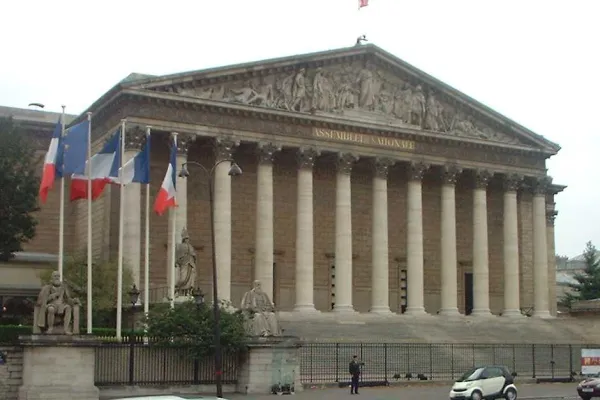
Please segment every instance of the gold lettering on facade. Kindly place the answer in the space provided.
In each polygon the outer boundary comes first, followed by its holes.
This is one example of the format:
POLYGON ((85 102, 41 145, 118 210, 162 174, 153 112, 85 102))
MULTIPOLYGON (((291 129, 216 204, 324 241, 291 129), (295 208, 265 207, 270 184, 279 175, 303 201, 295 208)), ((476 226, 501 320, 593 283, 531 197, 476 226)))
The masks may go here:
POLYGON ((387 137, 383 137, 372 135, 350 132, 318 128, 313 128, 313 136, 319 138, 369 145, 395 148, 405 150, 415 150, 415 142, 413 141, 387 137))

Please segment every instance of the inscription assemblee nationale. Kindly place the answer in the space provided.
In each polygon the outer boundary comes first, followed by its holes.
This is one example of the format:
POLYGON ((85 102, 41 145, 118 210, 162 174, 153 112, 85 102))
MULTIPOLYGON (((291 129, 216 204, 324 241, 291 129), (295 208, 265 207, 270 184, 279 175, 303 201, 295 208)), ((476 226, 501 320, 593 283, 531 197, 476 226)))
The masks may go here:
POLYGON ((374 135, 363 134, 359 133, 326 129, 318 128, 313 128, 313 136, 321 138, 368 145, 372 145, 395 148, 405 150, 415 150, 415 142, 413 141, 397 139, 397 138, 382 137, 374 135))

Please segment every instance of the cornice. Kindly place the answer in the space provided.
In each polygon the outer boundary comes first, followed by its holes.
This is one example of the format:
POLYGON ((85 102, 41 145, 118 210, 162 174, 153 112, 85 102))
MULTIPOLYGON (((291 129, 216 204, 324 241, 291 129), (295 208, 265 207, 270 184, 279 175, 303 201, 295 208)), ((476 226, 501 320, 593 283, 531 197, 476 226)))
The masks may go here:
POLYGON ((426 143, 442 143, 457 144, 467 149, 481 149, 498 153, 534 156, 547 156, 542 150, 521 146, 461 137, 448 136, 444 134, 409 128, 392 127, 384 124, 371 123, 367 124, 341 118, 282 110, 256 107, 184 96, 167 92, 159 92, 140 89, 125 89, 111 99, 118 104, 125 99, 140 99, 153 102, 174 108, 199 110, 226 115, 245 116, 291 124, 372 134, 426 143))

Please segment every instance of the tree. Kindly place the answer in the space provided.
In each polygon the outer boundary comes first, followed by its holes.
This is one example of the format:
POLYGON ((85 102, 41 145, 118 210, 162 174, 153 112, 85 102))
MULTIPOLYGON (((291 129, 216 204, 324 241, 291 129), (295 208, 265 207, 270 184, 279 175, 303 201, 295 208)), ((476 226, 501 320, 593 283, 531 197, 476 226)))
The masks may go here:
MULTIPOLYGON (((118 264, 114 260, 100 263, 94 263, 92 273, 93 284, 92 299, 93 327, 114 327, 115 323, 115 316, 117 288, 118 264)), ((87 307, 87 265, 86 256, 66 259, 63 268, 63 278, 79 298, 82 304, 82 315, 81 320, 83 325, 85 318, 85 314, 87 307)), ((129 268, 123 265, 123 305, 129 305, 129 300, 128 292, 133 284, 133 279, 129 268)), ((39 275, 43 282, 49 282, 52 270, 45 270, 39 275)))
POLYGON ((574 302, 584 300, 590 300, 600 298, 600 260, 595 246, 589 241, 583 254, 584 262, 585 266, 583 272, 579 272, 573 275, 575 282, 568 285, 571 289, 571 293, 566 293, 564 297, 561 300, 561 305, 563 305, 570 308, 574 302))
POLYGON ((36 173, 35 151, 23 130, 10 118, 0 118, 0 253, 0 261, 7 261, 13 257, 15 252, 23 251, 22 244, 27 242, 34 237, 37 221, 31 214, 38 210, 37 199, 39 184, 39 179, 36 173))
MULTIPOLYGON (((150 312, 146 320, 148 327, 148 334, 156 344, 164 346, 185 346, 190 357, 198 359, 214 353, 214 316, 212 306, 198 305, 193 301, 177 304, 173 309, 167 304, 156 305, 150 312)), ((246 343, 247 335, 244 324, 244 317, 241 312, 229 312, 222 308, 220 316, 221 334, 221 347, 227 351, 237 351, 243 349, 246 343)))

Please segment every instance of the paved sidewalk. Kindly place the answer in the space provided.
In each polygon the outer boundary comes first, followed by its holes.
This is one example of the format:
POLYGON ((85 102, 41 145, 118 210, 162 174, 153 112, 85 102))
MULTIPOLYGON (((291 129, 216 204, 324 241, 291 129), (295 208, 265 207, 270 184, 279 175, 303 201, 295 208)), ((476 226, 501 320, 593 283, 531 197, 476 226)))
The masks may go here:
MULTIPOLYGON (((359 396, 351 396, 348 389, 335 388, 327 389, 308 389, 293 396, 284 396, 290 399, 301 400, 339 400, 343 399, 382 400, 400 399, 405 400, 441 400, 448 399, 449 386, 432 383, 415 386, 398 386, 383 388, 361 388, 359 396)), ((517 385, 519 392, 519 400, 533 399, 548 400, 577 400, 576 383, 568 384, 527 384, 517 385)), ((275 395, 250 395, 246 396, 237 394, 225 395, 225 398, 233 400, 260 400, 273 399, 275 395)))

